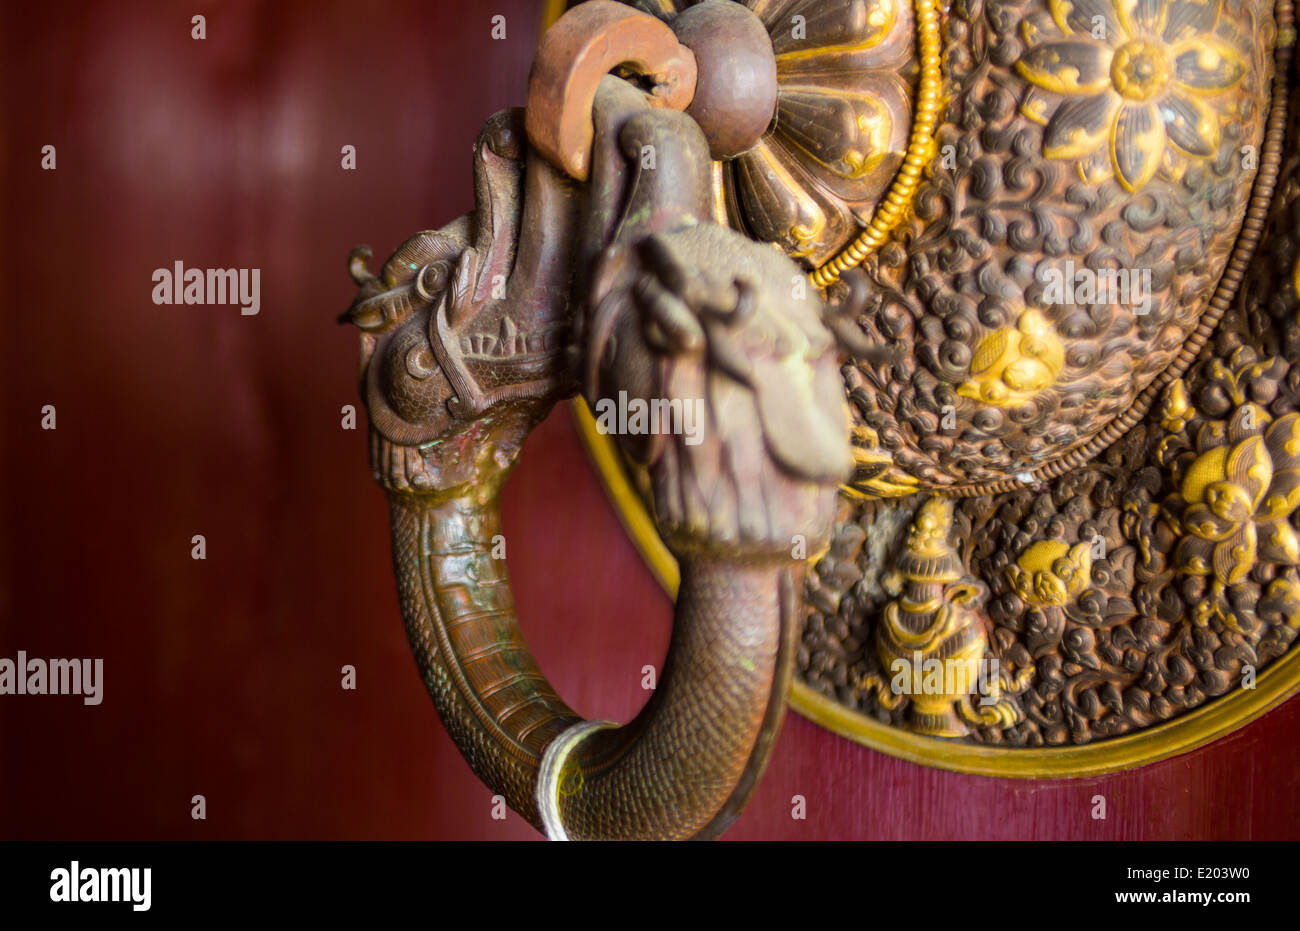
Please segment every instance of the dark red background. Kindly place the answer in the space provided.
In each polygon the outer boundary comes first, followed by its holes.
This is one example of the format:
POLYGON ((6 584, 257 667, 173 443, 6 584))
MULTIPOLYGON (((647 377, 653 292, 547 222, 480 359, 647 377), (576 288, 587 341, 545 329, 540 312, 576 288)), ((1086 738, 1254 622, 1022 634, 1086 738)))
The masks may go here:
MULTIPOLYGON (((350 246, 369 241, 380 260, 413 231, 440 225, 472 206, 470 147, 479 124, 496 109, 521 103, 541 10, 536 1, 300 3, 6 4, 0 14, 3 86, 3 406, 0 656, 104 657, 104 704, 86 708, 77 697, 0 696, 0 838, 536 838, 518 816, 492 820, 490 799, 443 732, 405 644, 391 575, 385 500, 368 475, 364 432, 340 429, 340 406, 354 403, 355 332, 333 323, 353 293, 344 265, 350 246), (153 305, 151 272, 179 260, 193 267, 261 267, 262 312, 244 318, 235 307, 153 305), (42 405, 57 405, 57 431, 40 430, 42 405), (507 40, 491 40, 491 14, 507 15, 507 40), (357 171, 340 170, 340 147, 357 146, 357 171), (207 40, 190 39, 192 14, 207 15, 207 40), (42 145, 57 146, 57 171, 40 170, 42 145), (342 665, 358 668, 358 690, 340 689, 342 665), (190 820, 192 795, 206 795, 208 819, 190 820), (206 535, 207 561, 191 560, 191 536, 206 535)), ((1292 838, 1300 836, 1300 702, 1292 702, 1208 749, 1127 774, 1075 782, 1034 783, 959 776, 904 763, 854 745, 791 715, 765 779, 729 838, 1292 838), (807 797, 807 821, 790 819, 792 795, 807 797), (1092 796, 1107 796, 1108 820, 1091 820, 1092 796)), ((533 437, 504 502, 509 555, 527 634, 561 692, 585 715, 628 719, 643 702, 640 667, 662 661, 672 611, 617 525, 562 408, 533 437)))

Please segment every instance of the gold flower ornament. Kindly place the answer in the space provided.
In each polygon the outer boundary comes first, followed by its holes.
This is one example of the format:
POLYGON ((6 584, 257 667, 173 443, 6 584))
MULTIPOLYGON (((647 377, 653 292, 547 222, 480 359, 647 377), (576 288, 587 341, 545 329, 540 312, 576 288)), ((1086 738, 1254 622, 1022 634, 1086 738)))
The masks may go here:
POLYGON ((1241 51, 1217 34, 1222 0, 1048 0, 1048 10, 1023 21, 1021 31, 1027 47, 1014 68, 1030 85, 1020 105, 1025 116, 1045 125, 1042 151, 1047 158, 1076 160, 1080 177, 1093 184, 1112 176, 1130 193, 1141 189, 1162 167, 1173 180, 1181 176, 1189 158, 1208 159, 1218 152, 1225 96, 1249 70, 1241 51))
MULTIPOLYGON (((1178 561, 1185 574, 1212 575, 1220 586, 1240 583, 1260 558, 1279 565, 1300 565, 1300 540, 1288 519, 1300 502, 1300 415, 1293 413, 1280 418, 1261 433, 1243 436, 1235 430, 1228 444, 1205 450, 1193 461, 1183 477, 1180 492, 1186 507, 1181 521, 1188 534, 1179 542, 1178 561)), ((1262 422, 1268 416, 1261 412, 1256 415, 1262 422)))

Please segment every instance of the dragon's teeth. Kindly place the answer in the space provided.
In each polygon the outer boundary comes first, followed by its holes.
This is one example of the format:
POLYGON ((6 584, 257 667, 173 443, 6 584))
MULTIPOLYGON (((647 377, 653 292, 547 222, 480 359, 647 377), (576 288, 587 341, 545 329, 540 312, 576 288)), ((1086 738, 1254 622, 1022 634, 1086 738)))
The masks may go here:
POLYGON ((506 356, 515 354, 516 348, 517 327, 507 315, 503 319, 501 327, 501 354, 506 356))

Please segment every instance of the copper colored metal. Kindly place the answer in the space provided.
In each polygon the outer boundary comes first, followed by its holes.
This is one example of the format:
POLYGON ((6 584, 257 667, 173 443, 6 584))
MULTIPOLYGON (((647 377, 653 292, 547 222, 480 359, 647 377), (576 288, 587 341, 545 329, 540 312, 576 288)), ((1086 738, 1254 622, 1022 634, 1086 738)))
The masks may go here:
POLYGON ((530 75, 526 124, 529 141, 549 161, 577 180, 586 181, 594 132, 592 110, 597 88, 604 76, 616 68, 627 69, 654 83, 648 98, 652 105, 682 111, 690 102, 695 91, 696 63, 690 51, 681 45, 671 30, 656 18, 611 0, 590 0, 565 13, 543 37, 530 75))
POLYGON ((1270 13, 1259 4, 1152 4, 1098 36, 1084 13, 1023 0, 1012 17, 956 6, 947 14, 941 77, 936 7, 798 0, 779 4, 655 3, 669 23, 610 0, 592 0, 567 13, 544 38, 530 79, 528 111, 490 119, 475 150, 476 211, 411 239, 373 276, 360 249, 349 262, 360 291, 345 318, 359 326, 374 475, 390 495, 395 569, 410 643, 446 727, 478 775, 525 817, 582 839, 715 836, 736 816, 765 766, 793 679, 901 728, 957 741, 1029 747, 1104 741, 1172 718, 1234 688, 1246 672, 1291 650, 1300 613, 1300 328, 1295 294, 1298 158, 1288 158, 1277 200, 1293 22, 1289 0, 1270 13), (520 635, 499 538, 498 494, 531 430, 558 400, 580 392, 642 479, 658 533, 682 569, 669 660, 651 702, 628 726, 588 732, 546 681, 520 635), (870 217, 888 165, 898 167, 875 257, 820 294, 805 277, 870 217), (913 657, 957 664, 950 684, 895 686, 893 663, 913 657), (1132 298, 1073 291, 1077 271, 1129 275, 1132 298), (911 53, 923 67, 906 101, 898 58, 911 53), (658 405, 680 428, 631 420, 658 405), (899 163, 898 128, 912 123, 915 140, 899 163), (927 113, 939 121, 933 154, 927 113))
MULTIPOLYGON (((1191 747, 1212 727, 1196 713, 1251 695, 1254 675, 1293 676, 1300 609, 1300 507, 1291 489, 1300 474, 1300 303, 1294 278, 1300 266, 1300 116, 1287 108, 1293 74, 1294 11, 1289 1, 1272 10, 1212 7, 1184 42, 1222 44, 1219 83, 1233 83, 1211 102, 1238 101, 1252 116, 1215 137, 1222 178, 1188 155, 1181 175, 1162 169, 1139 186, 1114 177, 1088 183, 1030 145, 1046 132, 1018 111, 994 118, 962 105, 940 136, 957 144, 955 167, 937 165, 920 190, 925 212, 911 220, 912 247, 873 265, 867 287, 875 307, 858 315, 869 342, 886 332, 909 349, 887 369, 856 365, 847 378, 862 445, 863 466, 892 469, 905 460, 944 497, 958 496, 948 534, 965 571, 988 587, 973 603, 989 630, 989 655, 1000 662, 1003 715, 968 715, 965 743, 1009 748, 1004 774, 1041 775, 1034 748, 1085 747, 1103 760, 1111 739, 1183 723, 1191 747), (1048 309, 1068 348, 1060 378, 1037 396, 1000 409, 960 386, 980 371, 977 349, 988 337, 991 309, 1008 307, 1008 297, 1048 309), (1126 317, 1122 301, 1054 307, 1038 287, 1007 289, 990 268, 1059 267, 1051 225, 1015 227, 1030 195, 1051 206, 1086 203, 1088 209, 1069 213, 1068 254, 1076 268, 1153 268, 1149 312, 1126 317), (957 423, 923 422, 929 401, 914 389, 923 382, 951 404, 957 423), (981 168, 1024 146, 1020 170, 983 175, 981 168), (961 371, 947 381, 920 374, 920 362, 961 371), (911 269, 932 260, 945 271, 922 283, 911 269), (1242 144, 1259 153, 1257 162, 1236 157, 1242 144), (999 477, 999 460, 1023 475, 999 477), (1174 244, 1185 239, 1202 245, 1181 253, 1174 244)), ((920 494, 888 501, 872 494, 844 503, 830 550, 809 578, 810 611, 800 650, 799 676, 811 689, 902 729, 915 730, 909 705, 878 686, 890 672, 876 648, 892 595, 867 574, 879 571, 867 531, 916 520, 920 494)), ((993 85, 991 61, 974 53, 948 75, 962 102, 980 98, 993 85)), ((974 50, 993 48, 1020 27, 953 10, 974 50)), ((1031 103, 1040 98, 1034 44, 1026 45, 1018 88, 1031 103)), ((1131 762, 1142 754, 1115 748, 1113 759, 1131 762)), ((864 469, 864 490, 882 481, 864 469)))
POLYGON ((593 733, 574 750, 559 778, 559 829, 576 838, 674 839, 717 835, 738 815, 766 762, 784 714, 800 617, 805 547, 815 550, 827 543, 837 490, 852 468, 836 341, 822 321, 819 297, 791 289, 799 268, 779 252, 710 222, 712 178, 706 140, 689 115, 652 106, 628 81, 605 76, 595 106, 598 142, 590 187, 576 186, 540 157, 519 147, 518 113, 490 119, 475 150, 476 211, 443 229, 416 235, 373 277, 364 269, 365 250, 355 251, 349 266, 361 288, 346 318, 362 329, 362 391, 370 414, 372 469, 390 499, 395 569, 407 632, 429 691, 451 735, 479 776, 532 823, 542 825, 537 795, 548 747, 580 721, 544 679, 520 633, 499 540, 498 496, 528 433, 558 400, 583 386, 590 405, 673 403, 696 424, 619 430, 624 448, 650 471, 661 499, 660 531, 681 561, 683 574, 668 661, 651 702, 628 726, 593 733), (596 268, 574 290, 575 251, 596 268))
POLYGON ((687 111, 698 123, 708 141, 711 156, 716 160, 730 159, 751 149, 769 129, 775 115, 778 89, 776 60, 772 44, 762 21, 747 8, 730 0, 709 0, 685 10, 671 21, 672 30, 694 54, 698 71, 695 93, 687 111))

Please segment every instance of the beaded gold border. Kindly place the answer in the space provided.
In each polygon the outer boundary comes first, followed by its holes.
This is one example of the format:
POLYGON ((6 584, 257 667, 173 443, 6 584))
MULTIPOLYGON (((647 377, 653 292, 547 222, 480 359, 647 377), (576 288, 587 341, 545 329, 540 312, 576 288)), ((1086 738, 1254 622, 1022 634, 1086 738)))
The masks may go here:
POLYGON ((935 134, 944 103, 941 62, 940 14, 936 0, 913 0, 916 22, 920 76, 910 137, 902 165, 883 201, 879 204, 867 226, 850 245, 810 275, 810 279, 818 288, 826 288, 837 280, 843 272, 857 266, 873 251, 879 248, 908 214, 922 176, 935 154, 935 134))
MULTIPOLYGON (((873 251, 879 248, 909 213, 920 180, 935 154, 935 134, 944 103, 941 61, 940 9, 937 0, 913 0, 916 25, 920 77, 911 132, 902 165, 883 201, 877 207, 869 223, 848 246, 832 259, 809 274, 810 279, 817 288, 825 288, 837 281, 842 273, 858 265, 873 251)), ((542 0, 541 32, 545 31, 564 13, 568 5, 567 0, 542 0)))

